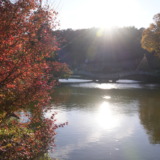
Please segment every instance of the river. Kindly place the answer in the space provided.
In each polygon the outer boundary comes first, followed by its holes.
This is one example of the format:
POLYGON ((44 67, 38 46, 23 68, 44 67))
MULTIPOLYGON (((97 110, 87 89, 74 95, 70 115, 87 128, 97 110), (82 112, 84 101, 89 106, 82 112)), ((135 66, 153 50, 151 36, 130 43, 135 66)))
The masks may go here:
POLYGON ((50 151, 50 157, 60 160, 160 160, 160 85, 152 84, 144 84, 133 81, 124 80, 117 83, 92 83, 70 84, 66 84, 56 89, 53 98, 52 109, 45 116, 50 116, 54 111, 58 112, 57 117, 57 124, 68 121, 68 125, 57 129, 57 134, 55 140, 56 148, 55 146, 54 151, 50 151))

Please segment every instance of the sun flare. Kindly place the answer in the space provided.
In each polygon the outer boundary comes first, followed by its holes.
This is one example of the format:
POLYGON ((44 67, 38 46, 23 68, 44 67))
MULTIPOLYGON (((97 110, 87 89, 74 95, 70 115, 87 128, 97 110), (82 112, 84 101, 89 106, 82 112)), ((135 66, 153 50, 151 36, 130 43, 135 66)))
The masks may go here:
POLYGON ((99 106, 97 115, 96 119, 97 125, 101 127, 103 129, 112 129, 118 126, 120 122, 120 119, 117 117, 115 115, 114 111, 113 111, 111 106, 109 102, 103 101, 105 102, 101 102, 103 103, 99 106))

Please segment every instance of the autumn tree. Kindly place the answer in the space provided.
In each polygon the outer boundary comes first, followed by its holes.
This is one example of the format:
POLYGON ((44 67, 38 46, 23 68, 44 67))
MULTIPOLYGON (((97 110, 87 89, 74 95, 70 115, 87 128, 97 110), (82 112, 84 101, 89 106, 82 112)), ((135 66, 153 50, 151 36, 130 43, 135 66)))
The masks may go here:
POLYGON ((58 77, 50 73, 54 72, 58 72, 67 71, 67 66, 61 63, 54 61, 47 61, 47 58, 54 57, 54 53, 58 50, 58 44, 54 35, 52 31, 56 26, 56 12, 52 10, 49 10, 48 6, 42 7, 40 0, 19 0, 14 3, 8 0, 2 0, 0 3, 0 56, 0 104, 1 108, 7 112, 11 112, 14 107, 24 107, 30 104, 40 105, 42 106, 47 104, 49 100, 49 90, 55 86, 58 77))
POLYGON ((150 52, 151 52, 159 56, 160 56, 160 13, 159 13, 155 15, 153 19, 154 20, 154 24, 153 22, 149 27, 150 28, 145 29, 143 33, 141 43, 143 48, 150 52))
POLYGON ((57 79, 63 74, 69 71, 66 65, 57 61, 54 59, 55 53, 58 49, 58 43, 56 37, 53 33, 53 30, 56 26, 56 15, 58 14, 47 6, 42 6, 41 0, 18 0, 14 1, 6 0, 1 0, 0 3, 0 159, 8 160, 31 159, 35 158, 38 155, 45 152, 53 141, 53 137, 55 133, 55 129, 59 126, 55 125, 54 114, 48 120, 43 116, 44 110, 44 106, 48 105, 50 98, 50 92, 57 83, 57 79), (20 112, 29 112, 31 116, 28 117, 28 122, 24 123, 20 122, 17 118, 21 117, 13 113, 18 110, 20 112), (11 118, 16 118, 15 121, 11 118), (27 109, 29 105, 30 109, 27 109))

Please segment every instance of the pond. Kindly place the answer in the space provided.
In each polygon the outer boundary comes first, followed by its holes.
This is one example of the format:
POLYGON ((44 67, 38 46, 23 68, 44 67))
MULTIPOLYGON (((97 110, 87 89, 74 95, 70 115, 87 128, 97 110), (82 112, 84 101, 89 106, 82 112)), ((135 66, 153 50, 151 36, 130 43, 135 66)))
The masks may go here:
POLYGON ((160 157, 160 85, 150 84, 144 84, 133 81, 124 81, 126 80, 115 83, 92 83, 70 84, 66 84, 56 89, 53 98, 52 109, 45 114, 48 116, 54 111, 58 112, 57 117, 57 123, 62 123, 67 121, 68 125, 63 128, 58 128, 55 141, 56 147, 49 153, 51 158, 61 160, 158 160, 160 157))

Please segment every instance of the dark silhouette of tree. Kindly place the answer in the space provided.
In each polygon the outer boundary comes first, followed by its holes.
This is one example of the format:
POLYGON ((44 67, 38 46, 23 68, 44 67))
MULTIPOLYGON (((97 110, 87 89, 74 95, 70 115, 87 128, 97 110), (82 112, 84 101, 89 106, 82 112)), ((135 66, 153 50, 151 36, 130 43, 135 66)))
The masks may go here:
POLYGON ((149 64, 152 68, 156 68, 157 58, 150 54, 145 50, 141 46, 141 41, 142 33, 144 29, 138 29, 134 27, 125 27, 123 28, 115 28, 111 31, 104 30, 97 28, 74 30, 70 29, 61 31, 57 31, 61 36, 64 40, 61 46, 60 54, 59 54, 61 61, 69 64, 73 70, 76 68, 78 69, 91 71, 94 72, 101 72, 103 73, 124 71, 135 70, 143 58, 145 54, 149 64))

